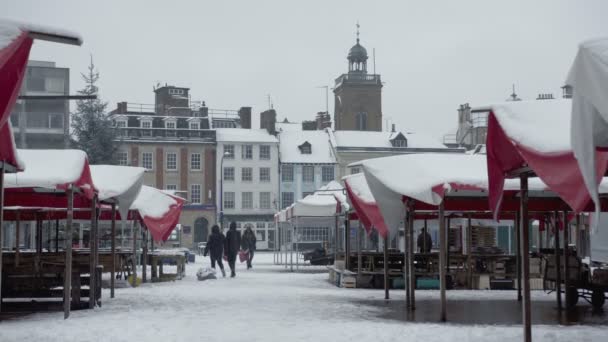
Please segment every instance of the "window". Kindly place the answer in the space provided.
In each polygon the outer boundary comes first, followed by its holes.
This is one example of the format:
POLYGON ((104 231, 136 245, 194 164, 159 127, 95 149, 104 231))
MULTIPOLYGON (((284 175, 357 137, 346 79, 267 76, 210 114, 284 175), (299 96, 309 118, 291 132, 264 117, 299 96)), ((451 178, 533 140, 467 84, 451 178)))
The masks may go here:
POLYGON ((270 168, 266 167, 264 167, 259 169, 259 178, 260 182, 270 182, 270 168))
POLYGON ((251 145, 243 145, 242 148, 242 159, 253 159, 253 146, 251 145))
POLYGON ((141 166, 148 170, 153 170, 153 154, 150 152, 143 152, 142 155, 142 162, 141 166))
POLYGON ((314 182, 314 166, 306 165, 302 167, 302 178, 303 182, 314 182))
POLYGON ((255 233, 256 233, 256 237, 257 241, 265 241, 266 239, 266 234, 265 230, 256 230, 255 233))
POLYGON ((189 123, 189 128, 192 130, 199 130, 200 128, 200 122, 196 121, 193 121, 189 123))
POLYGON ((252 168, 248 167, 245 167, 241 169, 241 180, 251 182, 253 179, 253 175, 252 168))
POLYGON ((242 192, 242 209, 252 209, 253 207, 253 193, 251 192, 242 192))
POLYGON ((224 158, 227 159, 234 159, 234 145, 224 145, 224 158))
POLYGON ((227 181, 234 181, 235 179, 235 171, 234 167, 224 167, 223 174, 224 180, 227 181))
POLYGON ((168 129, 175 129, 176 127, 176 122, 174 121, 166 121, 165 124, 165 128, 168 129))
POLYGON ((359 167, 352 167, 350 171, 352 171, 349 173, 353 174, 357 174, 361 172, 361 171, 359 167))
POLYGON ((141 123, 141 128, 149 129, 152 128, 152 121, 150 120, 142 120, 141 123))
POLYGON ((233 192, 224 192, 223 196, 223 207, 226 209, 234 209, 235 207, 235 193, 233 192))
POLYGON ((396 147, 407 147, 407 141, 405 140, 400 139, 397 139, 393 140, 393 146, 396 147))
POLYGON ((260 192, 259 197, 259 205, 260 209, 270 209, 271 207, 271 196, 270 192, 260 192))
POLYGON ((285 208, 291 205, 294 201, 294 193, 292 192, 282 192, 281 199, 282 197, 281 205, 282 203, 282 208, 285 208))
POLYGON ((127 126, 127 121, 125 120, 117 120, 116 123, 116 127, 119 128, 126 128, 127 126))
POLYGON ((256 225, 256 229, 264 229, 265 227, 265 223, 263 222, 257 222, 256 225))
POLYGON ((167 190, 176 191, 177 189, 177 185, 173 184, 167 184, 165 188, 167 190))
POLYGON ((360 112, 356 114, 356 130, 358 130, 362 131, 367 130, 367 113, 365 112, 360 112))
POLYGON ((334 167, 332 166, 323 166, 322 169, 322 181, 325 182, 329 182, 333 180, 334 180, 334 167))
POLYGON ((201 202, 201 185, 199 184, 192 184, 191 186, 190 199, 191 203, 196 204, 200 204, 201 202))
POLYGON ((182 95, 184 94, 184 90, 182 89, 178 89, 172 88, 167 90, 170 95, 182 95))
POLYGON ((128 160, 128 152, 124 152, 120 151, 122 152, 117 152, 117 159, 118 165, 124 166, 128 166, 129 165, 128 160))
POLYGON ((193 170, 201 170, 201 154, 199 153, 191 153, 190 158, 190 169, 193 170))
POLYGON ((166 156, 166 169, 170 171, 176 171, 177 169, 177 153, 167 153, 166 156))
POLYGON ((262 160, 269 160, 270 158, 270 146, 268 145, 262 145, 260 146, 259 155, 259 159, 262 160))
POLYGON ((293 182, 294 180, 294 170, 293 165, 282 165, 281 170, 281 178, 283 182, 293 182))
POLYGON ((308 142, 306 142, 299 146, 299 148, 302 154, 311 154, 311 144, 308 142))

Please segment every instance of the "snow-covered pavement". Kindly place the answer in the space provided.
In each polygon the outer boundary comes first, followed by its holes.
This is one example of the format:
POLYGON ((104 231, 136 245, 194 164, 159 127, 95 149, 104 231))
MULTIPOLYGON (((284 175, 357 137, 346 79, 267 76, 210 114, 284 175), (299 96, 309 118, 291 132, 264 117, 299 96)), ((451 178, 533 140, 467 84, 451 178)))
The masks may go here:
MULTIPOLYGON (((117 289, 115 299, 109 299, 109 291, 103 290, 103 308, 73 312, 70 318, 64 321, 62 313, 43 313, 0 322, 0 341, 258 341, 517 341, 521 340, 522 327, 518 325, 490 325, 419 323, 404 322, 386 315, 395 307, 386 306, 383 299, 383 291, 337 288, 329 284, 325 273, 286 273, 283 267, 272 265, 272 254, 259 253, 254 260, 254 270, 246 271, 243 264, 238 265, 237 277, 199 282, 194 275, 199 267, 209 265, 209 259, 205 258, 187 266, 187 276, 181 281, 143 285, 137 288, 117 289)), ((604 325, 583 326, 533 325, 533 337, 535 341, 608 341, 608 326, 604 325)), ((448 299, 497 300, 513 298, 513 292, 465 291, 448 291, 448 299)), ((424 300, 438 295, 436 291, 417 291, 417 299, 424 300)), ((535 292, 533 301, 552 301, 554 297, 535 292)), ((403 290, 391 292, 392 301, 403 301, 403 290)))

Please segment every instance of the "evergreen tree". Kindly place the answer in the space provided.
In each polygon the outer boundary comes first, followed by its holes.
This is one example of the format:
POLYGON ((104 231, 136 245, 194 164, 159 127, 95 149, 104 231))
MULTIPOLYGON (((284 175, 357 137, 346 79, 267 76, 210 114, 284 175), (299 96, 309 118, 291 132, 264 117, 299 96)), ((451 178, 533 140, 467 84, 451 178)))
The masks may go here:
MULTIPOLYGON (((76 110, 72 115, 72 135, 74 139, 72 143, 75 148, 85 151, 88 156, 90 164, 114 164, 117 147, 115 140, 117 136, 117 132, 112 123, 112 121, 106 113, 107 102, 97 99, 78 100, 76 110)), ((96 84, 99 79, 99 73, 96 69, 91 58, 87 74, 81 73, 82 77, 85 82, 85 87, 77 92, 81 95, 99 95, 99 89, 96 84)))

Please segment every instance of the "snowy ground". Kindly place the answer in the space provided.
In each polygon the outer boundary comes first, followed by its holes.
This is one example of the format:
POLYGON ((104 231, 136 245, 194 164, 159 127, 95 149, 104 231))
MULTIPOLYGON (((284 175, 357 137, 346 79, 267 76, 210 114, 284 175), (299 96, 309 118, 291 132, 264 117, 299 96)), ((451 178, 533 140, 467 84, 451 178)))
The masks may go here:
MULTIPOLYGON (((391 303, 385 303, 382 290, 341 289, 328 284, 326 273, 286 273, 283 267, 272 265, 272 254, 260 254, 255 257, 253 270, 247 271, 241 263, 236 277, 198 282, 195 275, 198 268, 209 263, 209 258, 198 259, 196 264, 187 265, 187 277, 181 281, 153 284, 145 284, 138 288, 117 289, 115 299, 109 299, 109 291, 104 290, 102 308, 72 312, 72 316, 64 322, 62 313, 42 313, 0 322, 0 341, 247 341, 434 341, 521 341, 522 327, 515 324, 494 324, 490 325, 423 323, 404 322, 397 313, 404 297, 403 290, 391 291, 391 303)), ((533 325, 534 341, 608 341, 608 327, 603 320, 597 325, 533 325)), ((448 291, 448 300, 480 301, 511 301, 515 292, 465 291, 448 291)), ((420 304, 438 297, 437 291, 417 291, 417 298, 420 304)), ((537 303, 550 304, 554 297, 535 292, 532 299, 537 303)))

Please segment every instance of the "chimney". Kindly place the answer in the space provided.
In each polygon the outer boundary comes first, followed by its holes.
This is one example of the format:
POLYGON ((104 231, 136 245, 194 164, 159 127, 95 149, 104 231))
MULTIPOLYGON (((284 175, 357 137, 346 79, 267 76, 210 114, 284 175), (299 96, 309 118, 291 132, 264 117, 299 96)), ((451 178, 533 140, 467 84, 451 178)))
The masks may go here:
POLYGON ((121 114, 127 113, 127 102, 118 102, 117 104, 117 108, 116 113, 121 114))
POLYGON ((331 128, 331 119, 328 112, 318 112, 316 118, 316 129, 319 130, 323 130, 326 128, 331 128))
POLYGON ((251 112, 252 108, 250 107, 241 107, 238 111, 239 121, 242 129, 251 129, 251 112))
POLYGON ((310 131, 317 130, 317 122, 315 121, 302 121, 302 130, 306 131, 310 131))
POLYGON ((260 127, 261 129, 265 129, 271 134, 275 135, 276 133, 276 117, 277 115, 275 110, 274 109, 270 109, 260 113, 260 127))
POLYGON ((394 133, 396 132, 396 126, 393 122, 391 132, 394 133))

